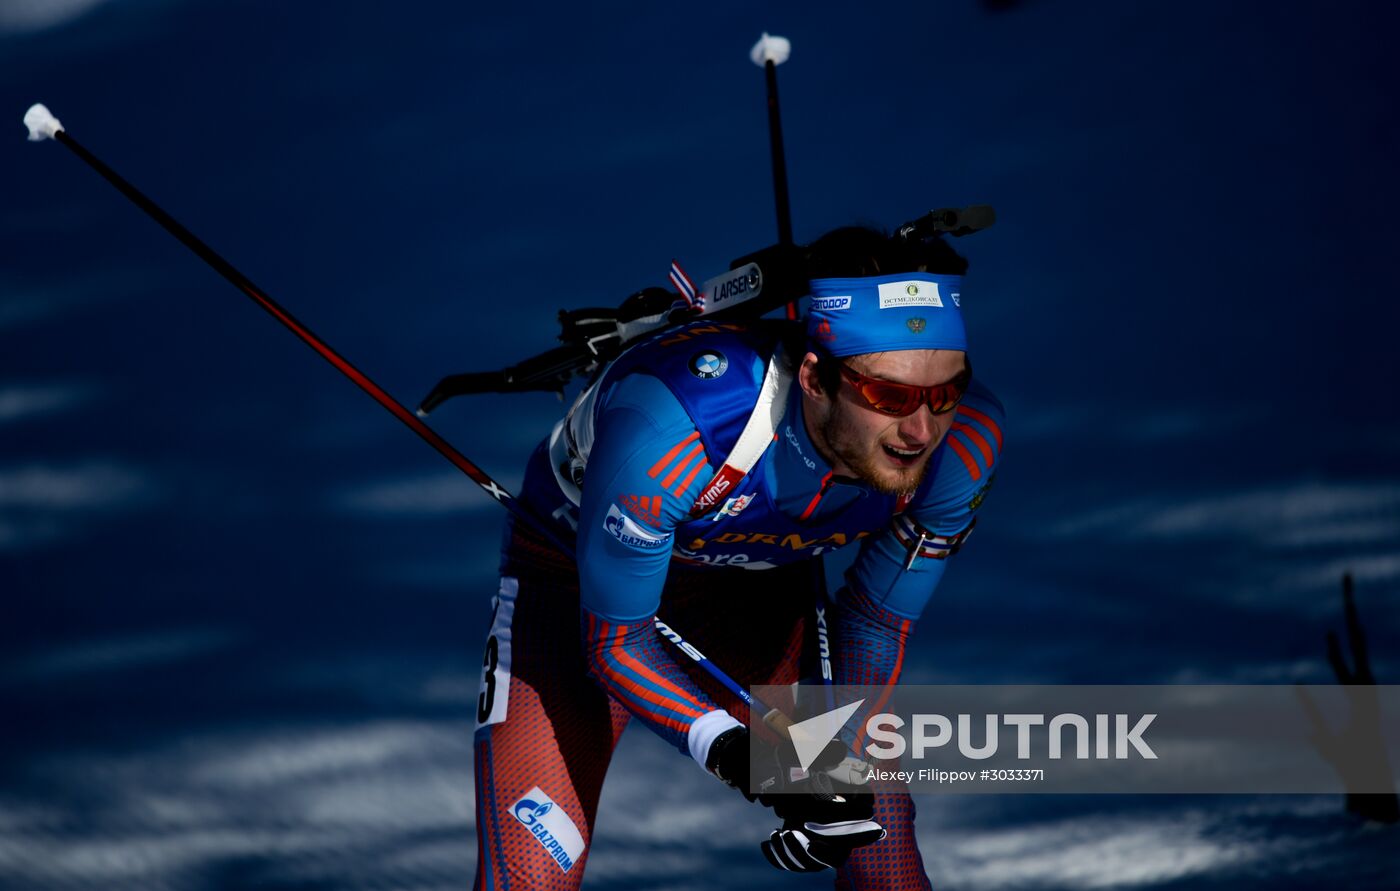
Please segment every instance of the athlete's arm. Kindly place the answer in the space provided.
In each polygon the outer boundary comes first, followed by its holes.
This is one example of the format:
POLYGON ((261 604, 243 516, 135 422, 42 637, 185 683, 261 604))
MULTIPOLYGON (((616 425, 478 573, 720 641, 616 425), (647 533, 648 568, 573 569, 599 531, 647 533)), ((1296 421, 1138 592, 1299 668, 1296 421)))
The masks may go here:
POLYGON ((652 626, 670 560, 675 527, 685 519, 696 493, 713 475, 694 424, 663 383, 652 377, 633 374, 617 384, 596 421, 595 437, 582 487, 578 548, 584 642, 590 672, 611 695, 660 735, 704 765, 712 739, 740 723, 717 706, 682 669, 673 651, 652 626))
POLYGON ((948 560, 968 536, 996 470, 1003 444, 1004 410, 991 391, 974 381, 956 412, 954 423, 940 446, 918 500, 881 533, 866 540, 837 598, 836 619, 837 682, 844 684, 884 684, 898 681, 908 636, 946 570, 948 560))

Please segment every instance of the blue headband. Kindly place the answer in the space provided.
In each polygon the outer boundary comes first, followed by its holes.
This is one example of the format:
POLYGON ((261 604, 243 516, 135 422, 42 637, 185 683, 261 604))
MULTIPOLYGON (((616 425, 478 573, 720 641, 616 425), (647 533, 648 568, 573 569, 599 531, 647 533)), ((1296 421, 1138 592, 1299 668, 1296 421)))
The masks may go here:
POLYGON ((808 340, 834 357, 876 352, 918 349, 967 350, 966 334, 960 311, 962 276, 914 272, 872 277, 815 279, 810 282, 811 298, 807 324, 808 340))

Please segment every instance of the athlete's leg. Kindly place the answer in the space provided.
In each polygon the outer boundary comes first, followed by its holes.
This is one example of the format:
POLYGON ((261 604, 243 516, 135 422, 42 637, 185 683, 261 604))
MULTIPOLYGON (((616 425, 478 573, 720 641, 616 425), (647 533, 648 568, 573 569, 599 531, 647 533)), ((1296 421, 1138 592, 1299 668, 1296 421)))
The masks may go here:
POLYGON ((915 806, 906 784, 895 782, 872 782, 870 786, 875 795, 875 820, 889 833, 884 840, 855 850, 845 865, 838 871, 835 887, 841 891, 869 891, 873 889, 931 889, 914 835, 915 806))
MULTIPOLYGON (((865 596, 843 589, 830 613, 833 667, 837 684, 862 685, 882 685, 897 683, 904 659, 904 649, 912 623, 884 609, 865 596)), ((921 891, 932 888, 919 853, 914 830, 915 807, 906 785, 900 781, 871 782, 870 787, 875 796, 875 819, 888 832, 885 840, 857 849, 837 874, 836 888, 857 890, 894 889, 901 891, 921 891)), ((898 762, 881 762, 880 767, 897 770, 898 762)))
POLYGON ((476 889, 578 889, 582 879, 602 785, 613 749, 629 716, 588 678, 579 640, 577 572, 572 563, 526 530, 516 529, 508 541, 493 624, 484 659, 475 744, 478 856, 476 889))

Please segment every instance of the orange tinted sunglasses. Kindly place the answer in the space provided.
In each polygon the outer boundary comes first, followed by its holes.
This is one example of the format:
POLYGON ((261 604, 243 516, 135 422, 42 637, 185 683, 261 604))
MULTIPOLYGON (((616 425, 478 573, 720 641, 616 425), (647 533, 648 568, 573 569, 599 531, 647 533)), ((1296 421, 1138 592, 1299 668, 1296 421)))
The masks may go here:
POLYGON ((868 408, 891 416, 904 417, 913 413, 922 405, 926 404, 934 415, 944 414, 955 409, 965 393, 971 380, 971 363, 952 381, 927 387, 899 383, 865 376, 844 363, 839 363, 840 373, 868 408))

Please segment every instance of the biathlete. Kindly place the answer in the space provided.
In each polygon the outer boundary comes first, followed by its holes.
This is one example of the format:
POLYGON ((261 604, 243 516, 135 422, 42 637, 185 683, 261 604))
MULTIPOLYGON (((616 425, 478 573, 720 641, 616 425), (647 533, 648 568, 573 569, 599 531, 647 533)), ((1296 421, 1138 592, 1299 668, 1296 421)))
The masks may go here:
POLYGON ((742 685, 786 685, 798 680, 815 591, 823 582, 820 555, 847 546, 860 548, 853 565, 821 613, 831 645, 824 672, 837 684, 897 683, 909 637, 952 556, 968 536, 997 466, 1005 435, 1002 405, 973 375, 960 308, 966 261, 938 237, 907 243, 862 227, 832 231, 807 248, 811 298, 805 323, 695 324, 663 332, 621 354, 585 391, 529 461, 521 497, 576 530, 576 562, 523 522, 508 521, 478 704, 475 757, 479 889, 574 889, 581 884, 607 764, 625 726, 635 717, 707 772, 775 811, 782 823, 760 847, 773 866, 800 872, 835 867, 838 888, 929 888, 914 836, 912 800, 902 788, 874 782, 851 794, 753 795, 747 707, 664 640, 652 620, 659 613, 742 685))

